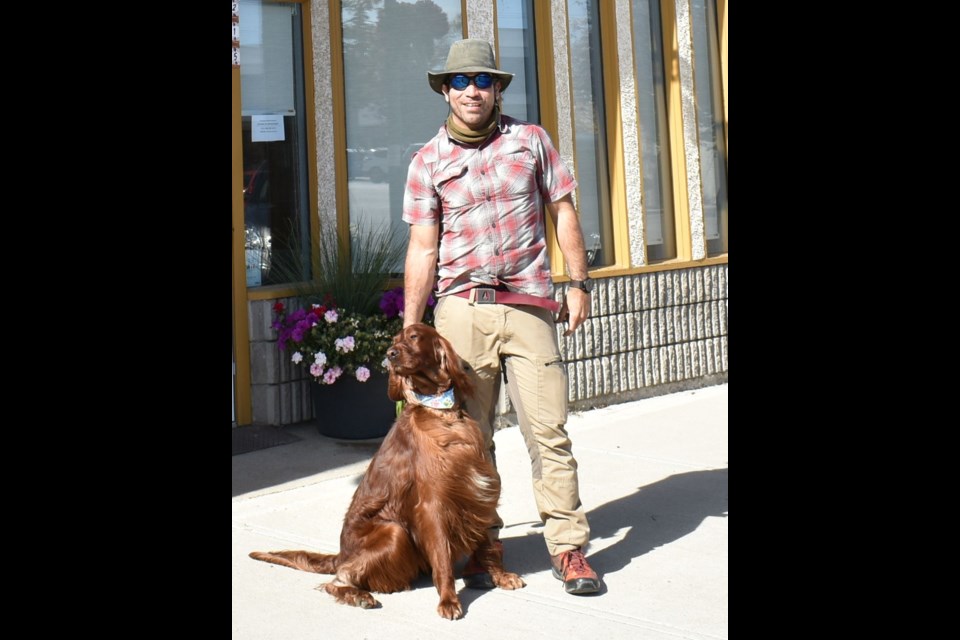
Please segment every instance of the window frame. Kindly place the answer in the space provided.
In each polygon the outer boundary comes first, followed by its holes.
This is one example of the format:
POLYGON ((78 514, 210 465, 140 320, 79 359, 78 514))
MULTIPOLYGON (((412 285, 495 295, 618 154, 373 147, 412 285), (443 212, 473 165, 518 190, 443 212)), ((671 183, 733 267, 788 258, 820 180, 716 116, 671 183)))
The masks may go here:
MULTIPOLYGON (((614 256, 610 265, 589 268, 591 277, 598 278, 675 269, 693 264, 702 265, 727 262, 727 252, 708 257, 704 246, 703 257, 695 260, 690 215, 682 106, 682 93, 676 9, 672 0, 659 0, 664 49, 667 136, 670 146, 671 191, 667 194, 672 200, 674 213, 672 226, 664 231, 675 237, 676 257, 652 262, 645 255, 641 264, 634 266, 630 250, 630 220, 627 201, 627 178, 624 159, 624 115, 633 118, 639 128, 639 114, 624 114, 621 109, 620 56, 617 37, 601 37, 607 143, 607 161, 609 168, 609 190, 614 256)), ((565 79, 558 76, 557 53, 554 49, 554 19, 562 17, 566 26, 568 0, 554 0, 535 4, 541 124, 559 149, 566 143, 560 137, 557 81, 564 81, 572 87, 568 63, 565 79), (555 16, 556 8, 561 1, 563 16, 555 16)), ((717 0, 718 34, 723 103, 724 141, 727 142, 727 16, 725 0, 717 0)), ((552 223, 548 220, 549 249, 554 281, 567 281, 566 269, 552 223)), ((617 2, 599 2, 601 34, 618 34, 617 2)), ((635 55, 631 20, 629 50, 635 55)), ((571 56, 568 31, 565 56, 571 56)))
MULTIPOLYGON (((295 290, 291 284, 279 284, 248 287, 246 279, 245 228, 243 190, 243 150, 241 68, 233 66, 232 71, 232 212, 233 331, 235 406, 235 421, 237 425, 251 424, 252 418, 252 379, 251 375, 249 301, 274 299, 294 294, 295 290)), ((306 156, 307 208, 311 241, 311 252, 316 251, 318 232, 318 209, 317 146, 316 139, 314 65, 311 0, 263 0, 263 4, 299 4, 301 15, 301 37, 303 45, 303 89, 306 108, 304 129, 306 156)))

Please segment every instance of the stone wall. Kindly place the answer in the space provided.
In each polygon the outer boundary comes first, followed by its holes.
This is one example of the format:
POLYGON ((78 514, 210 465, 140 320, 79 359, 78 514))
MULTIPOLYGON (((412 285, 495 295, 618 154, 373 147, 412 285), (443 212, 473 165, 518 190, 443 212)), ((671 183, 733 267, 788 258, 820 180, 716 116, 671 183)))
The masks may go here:
POLYGON ((727 264, 617 277, 595 281, 590 317, 583 328, 568 338, 562 338, 562 324, 557 330, 569 378, 569 399, 571 406, 579 408, 593 407, 725 382, 727 370, 727 264))
MULTIPOLYGON (((600 279, 595 281, 590 319, 572 337, 563 338, 564 324, 556 327, 568 374, 570 409, 586 409, 727 382, 727 354, 728 264, 723 264, 600 279)), ((306 370, 289 362, 289 354, 276 349, 276 333, 271 327, 274 300, 250 301, 251 360, 253 423, 279 425, 301 422, 313 418, 306 370)), ((501 425, 515 423, 515 417, 507 399, 501 400, 501 425)), ((286 297, 280 300, 289 307, 294 303, 286 297)))
MULTIPOLYGON (((279 300, 254 300, 249 302, 249 316, 251 360, 252 404, 252 419, 254 424, 286 425, 312 419, 312 408, 310 400, 308 374, 302 366, 294 365, 290 360, 290 353, 277 350, 277 333, 271 326, 274 318, 273 305, 279 300)), ((296 300, 291 298, 280 298, 281 302, 288 308, 296 307, 296 300)))

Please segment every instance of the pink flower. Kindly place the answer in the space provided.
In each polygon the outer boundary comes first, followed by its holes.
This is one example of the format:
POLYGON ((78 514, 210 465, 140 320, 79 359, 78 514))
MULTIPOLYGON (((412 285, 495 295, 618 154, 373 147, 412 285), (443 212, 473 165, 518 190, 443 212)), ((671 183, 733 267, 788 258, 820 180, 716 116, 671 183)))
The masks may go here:
POLYGON ((282 303, 274 306, 276 317, 271 326, 277 333, 277 349, 291 354, 290 360, 294 366, 301 366, 308 371, 308 378, 315 383, 327 385, 334 384, 342 377, 364 382, 372 380, 375 367, 382 372, 389 370, 389 362, 383 357, 396 333, 403 327, 403 287, 398 287, 382 295, 381 306, 382 314, 336 307, 333 298, 326 295, 323 305, 312 303, 303 308, 287 309, 282 303))

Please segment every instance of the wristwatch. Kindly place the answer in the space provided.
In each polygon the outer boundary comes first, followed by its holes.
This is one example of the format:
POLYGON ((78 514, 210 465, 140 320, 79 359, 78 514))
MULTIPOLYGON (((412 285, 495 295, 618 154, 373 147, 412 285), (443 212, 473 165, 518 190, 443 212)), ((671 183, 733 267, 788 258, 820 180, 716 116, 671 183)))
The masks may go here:
POLYGON ((569 285, 572 288, 582 289, 581 290, 587 293, 591 293, 593 286, 593 280, 588 276, 583 280, 570 280, 569 285))

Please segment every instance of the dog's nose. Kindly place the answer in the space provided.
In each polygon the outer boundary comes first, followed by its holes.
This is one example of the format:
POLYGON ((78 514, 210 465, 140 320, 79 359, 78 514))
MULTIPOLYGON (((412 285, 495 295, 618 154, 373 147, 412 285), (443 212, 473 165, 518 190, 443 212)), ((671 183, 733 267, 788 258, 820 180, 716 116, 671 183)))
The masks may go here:
POLYGON ((396 359, 399 355, 399 351, 394 347, 392 347, 387 350, 386 355, 387 358, 392 361, 396 359))

